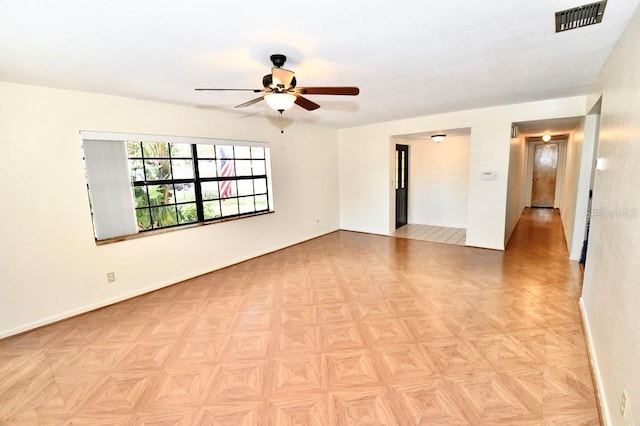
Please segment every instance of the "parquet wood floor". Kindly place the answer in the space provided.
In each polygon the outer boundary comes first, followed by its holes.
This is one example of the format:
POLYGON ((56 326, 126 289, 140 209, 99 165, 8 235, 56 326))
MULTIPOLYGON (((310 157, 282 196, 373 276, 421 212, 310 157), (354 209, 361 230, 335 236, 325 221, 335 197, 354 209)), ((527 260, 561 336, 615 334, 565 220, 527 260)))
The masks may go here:
POLYGON ((337 232, 139 297, 0 341, 0 423, 10 425, 142 425, 466 425, 596 425, 599 421, 577 303, 580 269, 567 259, 558 216, 549 211, 526 211, 506 252, 501 252, 349 232, 337 232))
POLYGON ((442 243, 461 245, 465 245, 466 239, 466 229, 417 224, 407 224, 397 229, 393 234, 394 237, 405 238, 442 243))

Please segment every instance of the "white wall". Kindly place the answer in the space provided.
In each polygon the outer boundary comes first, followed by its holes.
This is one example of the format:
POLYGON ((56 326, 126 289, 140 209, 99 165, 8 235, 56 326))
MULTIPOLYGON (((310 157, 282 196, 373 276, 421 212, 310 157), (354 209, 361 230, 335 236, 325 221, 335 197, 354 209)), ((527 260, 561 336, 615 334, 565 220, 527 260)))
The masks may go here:
POLYGON ((505 223, 505 227, 504 244, 507 245, 512 233, 516 226, 525 206, 525 180, 526 174, 527 144, 525 139, 521 134, 517 137, 510 140, 509 162, 507 196, 505 223))
POLYGON ((583 150, 584 130, 584 119, 582 119, 579 128, 572 132, 566 142, 565 170, 564 175, 563 190, 559 205, 564 234, 568 249, 571 248, 574 235, 574 227, 578 189, 578 183, 580 176, 581 165, 583 150))
POLYGON ((640 251, 640 189, 640 55, 637 42, 640 38, 640 11, 636 11, 629 24, 603 68, 587 105, 589 110, 602 93, 602 107, 597 157, 606 159, 606 169, 596 171, 594 187, 593 212, 583 290, 582 303, 586 329, 595 366, 596 379, 600 389, 602 407, 608 425, 640 424, 640 263, 638 259, 640 251), (623 389, 628 391, 629 401, 627 415, 623 420, 619 409, 623 389))
POLYGON ((589 193, 592 184, 593 172, 595 157, 595 151, 599 130, 599 114, 592 114, 585 117, 583 129, 583 138, 579 177, 577 184, 575 210, 572 237, 568 244, 571 260, 580 260, 586 227, 589 193))
POLYGON ((468 203, 470 135, 450 135, 441 143, 434 143, 430 138, 423 140, 404 140, 403 143, 410 145, 409 190, 409 223, 460 228, 466 228, 468 203))
POLYGON ((381 123, 339 130, 340 206, 340 226, 344 229, 388 235, 394 231, 395 213, 393 176, 394 168, 394 146, 390 136, 417 133, 442 128, 471 128, 471 140, 469 170, 469 190, 467 220, 467 245, 503 250, 505 238, 505 223, 511 123, 515 122, 563 117, 573 117, 585 114, 585 96, 574 97, 456 112, 381 123), (496 181, 480 181, 482 171, 493 171, 497 173, 496 181))
POLYGON ((4 83, 0 83, 0 195, 2 202, 0 215, 0 337, 5 336, 154 289, 335 230, 339 226, 337 135, 335 130, 293 123, 283 134, 267 120, 180 106, 102 95, 4 83), (271 143, 271 152, 275 213, 141 238, 100 246, 95 246, 88 204, 79 130, 123 132, 267 141, 271 143), (106 272, 115 271, 117 282, 106 284, 106 272))

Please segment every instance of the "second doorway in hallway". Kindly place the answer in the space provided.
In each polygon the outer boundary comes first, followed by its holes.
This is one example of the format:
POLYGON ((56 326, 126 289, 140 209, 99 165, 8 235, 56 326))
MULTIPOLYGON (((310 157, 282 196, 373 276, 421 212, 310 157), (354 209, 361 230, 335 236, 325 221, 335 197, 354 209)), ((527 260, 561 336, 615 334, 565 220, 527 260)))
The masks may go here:
POLYGON ((533 207, 540 207, 553 208, 555 199, 556 184, 558 164, 558 144, 554 143, 536 144, 534 147, 533 170, 531 205, 533 207))

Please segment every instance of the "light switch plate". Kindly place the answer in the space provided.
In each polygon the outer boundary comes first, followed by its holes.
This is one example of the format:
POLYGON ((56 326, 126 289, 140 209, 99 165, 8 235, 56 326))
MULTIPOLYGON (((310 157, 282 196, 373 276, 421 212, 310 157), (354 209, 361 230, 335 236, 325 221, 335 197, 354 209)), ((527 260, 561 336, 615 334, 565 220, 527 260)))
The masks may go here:
POLYGON ((481 174, 480 180, 486 180, 484 181, 492 180, 496 180, 497 178, 497 173, 494 171, 482 171, 481 174))

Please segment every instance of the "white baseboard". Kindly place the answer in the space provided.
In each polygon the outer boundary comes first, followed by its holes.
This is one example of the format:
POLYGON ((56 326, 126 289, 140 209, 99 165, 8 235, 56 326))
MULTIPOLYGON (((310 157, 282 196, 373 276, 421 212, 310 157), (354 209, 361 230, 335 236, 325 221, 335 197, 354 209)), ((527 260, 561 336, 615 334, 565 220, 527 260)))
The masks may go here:
POLYGON ((292 241, 273 247, 269 250, 256 252, 236 259, 219 264, 169 280, 161 282, 107 299, 62 312, 5 330, 0 330, 0 339, 19 334, 40 327, 94 310, 135 297, 196 277, 267 254, 307 241, 326 235, 339 230, 338 228, 330 231, 317 234, 301 239, 292 241))
POLYGON ((582 297, 580 297, 579 304, 583 326, 586 336, 587 349, 588 349, 592 372, 595 380, 596 392, 596 396, 598 400, 601 411, 604 426, 608 426, 612 424, 604 393, 604 388, 597 360, 597 356, 594 347, 590 325, 587 312, 582 297))

